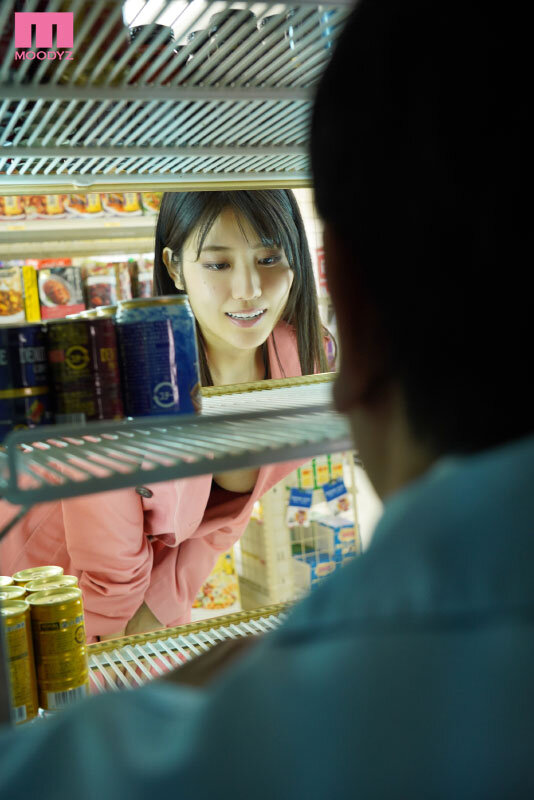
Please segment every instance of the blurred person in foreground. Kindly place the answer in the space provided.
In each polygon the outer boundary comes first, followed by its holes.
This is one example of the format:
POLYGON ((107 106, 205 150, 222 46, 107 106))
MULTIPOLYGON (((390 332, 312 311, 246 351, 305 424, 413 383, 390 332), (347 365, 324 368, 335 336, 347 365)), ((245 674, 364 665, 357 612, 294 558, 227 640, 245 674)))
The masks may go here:
POLYGON ((530 100, 526 11, 517 3, 502 5, 457 0, 444 4, 415 0, 361 0, 349 21, 319 87, 312 117, 312 160, 318 207, 325 221, 325 259, 341 337, 342 366, 336 387, 337 408, 349 415, 357 448, 386 507, 368 551, 319 587, 294 609, 284 627, 237 655, 231 648, 210 653, 173 674, 174 682, 156 682, 139 690, 90 700, 53 721, 0 736, 0 796, 8 798, 94 798, 198 797, 297 798, 525 798, 534 796, 534 491, 533 389, 530 377, 532 313, 527 285, 526 122, 530 100))

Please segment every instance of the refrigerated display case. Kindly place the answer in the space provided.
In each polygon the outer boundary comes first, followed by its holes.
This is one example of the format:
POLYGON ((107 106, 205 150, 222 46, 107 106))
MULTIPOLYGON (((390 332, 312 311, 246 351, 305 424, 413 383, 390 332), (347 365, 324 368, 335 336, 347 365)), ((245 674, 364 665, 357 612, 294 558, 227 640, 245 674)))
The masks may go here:
MULTIPOLYGON (((333 44, 351 7, 349 0, 330 4, 219 3, 219 12, 238 6, 244 14, 218 18, 216 43, 210 33, 210 4, 199 0, 159 3, 156 20, 165 26, 160 36, 147 29, 129 42, 120 0, 13 0, 0 6, 0 196, 166 190, 306 187, 311 183, 307 144, 313 89, 328 61, 333 44), (29 51, 58 52, 60 41, 44 44, 36 39, 17 49, 26 55, 15 57, 14 12, 19 11, 74 13, 73 59, 28 57, 29 51), (241 24, 251 10, 267 22, 257 28, 241 24), (168 26, 173 28, 174 41, 169 39, 168 26)), ((304 378, 287 383, 272 381, 245 390, 229 387, 224 395, 205 390, 204 415, 193 420, 162 419, 129 423, 91 423, 82 428, 58 427, 10 434, 0 455, 0 494, 21 507, 18 519, 33 503, 138 484, 142 478, 159 481, 346 450, 351 446, 347 422, 331 410, 330 375, 304 378)), ((119 252, 146 251, 155 219, 145 218, 104 228, 96 219, 85 243, 61 224, 24 226, 19 220, 2 225, 1 236, 2 260, 15 257, 25 245, 65 253, 76 242, 77 252, 111 252, 110 241, 119 252)), ((7 695, 5 680, 0 687, 0 711, 6 719, 7 695)))

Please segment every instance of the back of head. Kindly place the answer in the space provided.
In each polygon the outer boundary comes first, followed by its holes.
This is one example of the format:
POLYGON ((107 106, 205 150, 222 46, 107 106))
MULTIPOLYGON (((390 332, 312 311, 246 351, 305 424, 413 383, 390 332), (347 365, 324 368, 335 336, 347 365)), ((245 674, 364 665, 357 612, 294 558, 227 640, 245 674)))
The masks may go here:
MULTIPOLYGON (((402 383, 413 433, 442 452, 480 450, 533 431, 533 392, 530 371, 532 303, 528 289, 526 130, 530 98, 526 15, 519 3, 497 4, 467 0, 438 3, 422 0, 361 0, 350 18, 319 87, 312 121, 312 160, 318 208, 352 254, 344 275, 347 293, 356 291, 355 272, 377 310, 387 345, 388 373, 402 383)), ((341 342, 345 350, 357 348, 357 342, 341 342)))

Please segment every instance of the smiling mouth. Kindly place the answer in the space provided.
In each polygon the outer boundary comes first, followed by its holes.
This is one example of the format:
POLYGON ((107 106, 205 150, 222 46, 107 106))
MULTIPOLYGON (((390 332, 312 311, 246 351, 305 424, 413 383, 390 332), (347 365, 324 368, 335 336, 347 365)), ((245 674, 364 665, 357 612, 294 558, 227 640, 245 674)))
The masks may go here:
POLYGON ((240 313, 225 312, 227 316, 233 319, 244 321, 252 320, 256 319, 260 317, 265 313, 267 309, 257 310, 247 313, 246 312, 240 313))

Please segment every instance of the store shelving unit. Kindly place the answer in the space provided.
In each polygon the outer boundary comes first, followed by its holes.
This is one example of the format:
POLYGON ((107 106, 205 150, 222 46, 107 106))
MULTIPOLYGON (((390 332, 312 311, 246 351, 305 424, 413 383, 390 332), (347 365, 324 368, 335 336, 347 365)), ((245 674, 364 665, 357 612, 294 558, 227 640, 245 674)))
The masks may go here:
MULTIPOLYGON (((26 11, 72 11, 82 22, 75 35, 76 61, 14 61, 14 41, 3 34, 13 24, 14 0, 0 3, 0 195, 141 190, 309 187, 311 180, 307 148, 309 121, 314 87, 328 61, 332 48, 352 5, 352 0, 320 5, 305 1, 290 5, 276 4, 276 15, 262 30, 245 29, 235 17, 224 21, 217 51, 206 34, 198 37, 173 56, 174 45, 140 37, 122 53, 119 40, 106 45, 122 14, 121 0, 27 0, 26 11), (298 35, 288 34, 286 12, 292 10, 291 25, 298 35), (146 68, 140 81, 132 78, 142 65, 146 68), (106 21, 94 31, 100 15, 106 21)), ((216 394, 204 404, 207 412, 202 418, 80 426, 11 434, 0 457, 0 495, 27 509, 32 503, 153 481, 293 459, 351 448, 347 422, 332 411, 328 394, 315 395, 305 386, 284 405, 273 408, 274 388, 266 408, 258 409, 259 392, 249 393, 249 406, 230 410, 216 394)), ((54 230, 0 223, 0 258, 82 254, 87 242, 80 242, 74 227, 62 226, 59 240, 54 230)), ((89 237, 92 253, 146 251, 151 221, 136 219, 128 231, 96 224, 89 237)), ((199 0, 184 0, 171 21, 178 43, 184 43, 189 33, 208 26, 210 4, 199 0)), ((252 10, 261 18, 272 14, 275 3, 239 3, 243 11, 252 10)), ((0 671, 0 719, 7 717, 7 689, 0 671)), ((168 0, 159 5, 160 15, 177 6, 168 0)), ((234 4, 227 2, 219 5, 229 10, 234 4)))

